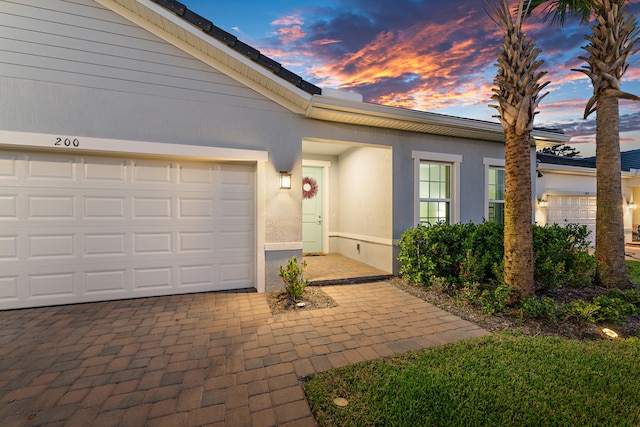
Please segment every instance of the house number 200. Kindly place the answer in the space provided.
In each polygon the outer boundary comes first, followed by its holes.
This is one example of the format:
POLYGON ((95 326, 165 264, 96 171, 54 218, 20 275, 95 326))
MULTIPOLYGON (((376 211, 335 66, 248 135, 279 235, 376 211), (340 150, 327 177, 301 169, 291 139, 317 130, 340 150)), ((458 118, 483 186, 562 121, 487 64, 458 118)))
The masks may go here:
POLYGON ((57 146, 75 147, 79 147, 80 143, 78 139, 74 138, 75 139, 57 137, 55 142, 54 145, 57 146))

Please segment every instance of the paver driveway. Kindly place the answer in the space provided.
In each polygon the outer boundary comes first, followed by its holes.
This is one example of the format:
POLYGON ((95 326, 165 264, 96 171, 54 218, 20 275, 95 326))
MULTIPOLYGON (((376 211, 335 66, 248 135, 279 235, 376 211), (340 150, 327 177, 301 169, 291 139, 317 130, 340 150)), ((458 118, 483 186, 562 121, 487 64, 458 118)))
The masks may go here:
POLYGON ((2 426, 128 426, 156 425, 177 426, 221 425, 236 426, 311 426, 315 424, 300 384, 300 377, 357 362, 487 334, 485 330, 422 301, 385 282, 367 284, 323 287, 324 291, 337 301, 338 307, 272 316, 263 293, 217 293, 174 296, 0 312, 0 418, 2 426))

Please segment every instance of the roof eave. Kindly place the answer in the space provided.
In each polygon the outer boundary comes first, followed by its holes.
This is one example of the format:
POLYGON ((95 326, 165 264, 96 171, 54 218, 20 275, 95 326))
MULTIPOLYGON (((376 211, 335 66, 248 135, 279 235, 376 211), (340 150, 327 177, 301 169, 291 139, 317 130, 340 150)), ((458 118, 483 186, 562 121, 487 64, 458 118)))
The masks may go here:
MULTIPOLYGON (((307 112, 307 117, 321 120, 401 130, 491 141, 504 143, 504 132, 501 124, 466 118, 445 115, 376 104, 348 100, 318 95, 314 95, 312 102, 307 112)), ((553 132, 534 130, 532 134, 537 148, 552 145, 557 145, 569 141, 570 137, 563 134, 553 132)))

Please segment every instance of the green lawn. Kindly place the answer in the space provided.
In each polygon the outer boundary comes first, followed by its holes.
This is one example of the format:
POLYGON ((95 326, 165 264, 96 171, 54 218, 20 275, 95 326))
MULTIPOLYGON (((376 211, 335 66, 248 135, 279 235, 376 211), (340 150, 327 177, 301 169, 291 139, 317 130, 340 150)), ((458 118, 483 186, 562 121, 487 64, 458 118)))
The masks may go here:
POLYGON ((628 260, 626 261, 627 267, 627 269, 629 276, 631 282, 636 285, 640 285, 640 262, 636 261, 628 260))
POLYGON ((532 337, 500 334, 354 365, 316 375, 303 385, 320 426, 586 426, 640 426, 640 339, 609 341, 581 341, 542 336, 532 337), (345 397, 349 403, 346 407, 338 407, 332 402, 335 397, 345 397))

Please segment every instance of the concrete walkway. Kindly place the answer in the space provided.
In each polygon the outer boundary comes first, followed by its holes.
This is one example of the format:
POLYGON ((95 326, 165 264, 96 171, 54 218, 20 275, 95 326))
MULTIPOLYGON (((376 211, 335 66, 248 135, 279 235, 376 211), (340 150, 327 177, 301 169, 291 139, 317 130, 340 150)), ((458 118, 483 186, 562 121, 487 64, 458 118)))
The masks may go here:
POLYGON ((488 334, 485 330, 445 312, 406 293, 385 282, 367 284, 322 287, 340 306, 327 309, 272 315, 263 294, 249 293, 216 293, 175 296, 0 312, 0 418, 2 426, 198 426, 202 425, 253 426, 314 426, 315 422, 302 390, 300 377, 358 362, 488 334))

